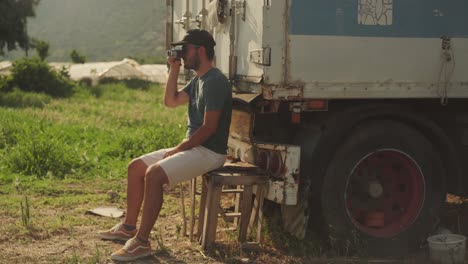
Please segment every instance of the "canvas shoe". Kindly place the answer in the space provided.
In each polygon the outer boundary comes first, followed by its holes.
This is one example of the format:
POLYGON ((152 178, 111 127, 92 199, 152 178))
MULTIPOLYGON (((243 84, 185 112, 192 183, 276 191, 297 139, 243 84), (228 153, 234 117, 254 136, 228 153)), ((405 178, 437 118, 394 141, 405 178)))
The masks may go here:
POLYGON ((111 240, 115 240, 126 241, 136 235, 137 231, 137 229, 131 231, 127 231, 123 225, 122 223, 118 223, 108 231, 102 231, 98 232, 98 236, 102 239, 111 240))
POLYGON ((135 237, 130 239, 125 243, 124 247, 115 252, 111 254, 111 259, 117 261, 131 261, 145 257, 149 256, 152 254, 151 250, 151 246, 149 242, 145 243, 144 243, 140 241, 135 237))

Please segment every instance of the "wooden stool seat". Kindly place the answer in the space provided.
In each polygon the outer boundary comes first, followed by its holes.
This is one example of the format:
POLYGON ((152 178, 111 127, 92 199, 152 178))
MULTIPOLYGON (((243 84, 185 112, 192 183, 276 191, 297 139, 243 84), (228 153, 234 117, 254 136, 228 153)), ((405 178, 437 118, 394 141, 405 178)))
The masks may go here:
MULTIPOLYGON (((198 230, 197 234, 203 250, 204 250, 215 241, 218 217, 220 210, 220 204, 221 194, 226 193, 233 193, 242 194, 241 212, 223 214, 223 217, 240 217, 239 231, 239 235, 238 239, 241 243, 246 242, 249 223, 252 227, 257 221, 257 242, 261 242, 261 229, 262 215, 261 208, 263 204, 263 200, 266 190, 266 184, 269 178, 266 172, 253 165, 239 162, 240 163, 228 163, 221 168, 210 172, 203 175, 203 179, 198 224, 198 230), (252 201, 253 195, 253 187, 256 187, 255 201, 252 201), (223 190, 223 186, 230 188, 223 190), (232 186, 238 187, 232 190, 232 186), (241 190, 239 186, 244 186, 241 190)), ((194 190, 192 186, 192 198, 194 190)), ((194 221, 192 216, 192 226, 194 221)), ((191 233, 193 228, 191 225, 191 233)))

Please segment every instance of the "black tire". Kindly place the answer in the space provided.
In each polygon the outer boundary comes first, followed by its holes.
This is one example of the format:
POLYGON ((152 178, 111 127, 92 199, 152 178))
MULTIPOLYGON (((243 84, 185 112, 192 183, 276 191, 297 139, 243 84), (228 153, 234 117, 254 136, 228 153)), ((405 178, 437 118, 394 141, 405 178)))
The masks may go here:
MULTIPOLYGON (((360 125, 354 128, 349 135, 339 147, 326 167, 324 175, 320 198, 323 219, 325 223, 331 248, 343 255, 390 256, 401 256, 422 245, 437 223, 438 212, 445 199, 445 193, 443 181, 444 173, 441 158, 435 150, 433 144, 420 132, 402 123, 394 121, 370 121, 369 123, 360 125), (414 192, 421 199, 412 217, 401 230, 377 235, 372 228, 370 232, 357 221, 349 209, 350 198, 349 190, 354 186, 350 179, 355 180, 356 176, 352 176, 358 165, 367 162, 364 158, 379 152, 378 150, 398 153, 412 161, 419 169, 417 175, 424 185, 424 192, 414 192)), ((408 210, 397 208, 402 215, 406 215, 408 210)), ((411 188, 402 191, 412 192, 411 188)))

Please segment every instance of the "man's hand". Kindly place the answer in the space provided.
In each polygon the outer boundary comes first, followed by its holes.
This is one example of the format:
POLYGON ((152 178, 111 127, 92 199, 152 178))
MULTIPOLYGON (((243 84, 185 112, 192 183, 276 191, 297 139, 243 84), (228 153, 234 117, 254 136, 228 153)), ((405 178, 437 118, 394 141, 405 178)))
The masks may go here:
POLYGON ((184 144, 189 140, 186 138, 184 139, 183 139, 181 143, 171 150, 166 152, 163 157, 164 158, 170 157, 171 156, 179 152, 186 150, 184 147, 184 144))
POLYGON ((176 70, 178 73, 181 66, 181 59, 176 59, 172 57, 168 57, 167 60, 168 63, 170 67, 170 69, 176 70))
POLYGON ((164 159, 173 155, 179 152, 180 152, 180 149, 179 151, 177 147, 171 150, 166 152, 163 157, 164 159))
POLYGON ((167 61, 170 66, 170 69, 165 91, 164 98, 164 105, 167 107, 175 107, 184 104, 188 103, 189 97, 187 93, 183 91, 178 92, 177 87, 177 81, 180 70, 181 65, 181 61, 170 57, 168 57, 167 61))

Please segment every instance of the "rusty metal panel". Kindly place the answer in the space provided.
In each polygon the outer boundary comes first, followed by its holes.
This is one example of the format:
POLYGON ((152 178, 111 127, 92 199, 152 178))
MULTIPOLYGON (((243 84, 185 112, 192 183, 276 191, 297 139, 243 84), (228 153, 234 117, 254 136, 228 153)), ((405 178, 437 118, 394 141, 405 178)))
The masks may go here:
POLYGON ((296 205, 298 200, 300 161, 300 147, 291 145, 268 144, 264 143, 260 144, 246 142, 230 136, 228 143, 228 156, 233 159, 256 165, 263 168, 258 162, 257 157, 262 150, 279 156, 281 166, 276 171, 267 164, 264 169, 266 169, 270 174, 270 176, 268 192, 265 198, 280 204, 287 205, 296 205))
POLYGON ((233 137, 240 140, 250 142, 250 138, 252 125, 252 114, 250 113, 234 109, 232 112, 231 118, 230 133, 230 137, 233 137))
POLYGON ((269 183, 269 190, 266 199, 285 205, 293 205, 297 204, 299 184, 300 153, 300 147, 291 145, 265 144, 255 144, 255 148, 279 151, 283 165, 283 169, 280 173, 280 177, 275 177, 275 179, 271 179, 269 183))

